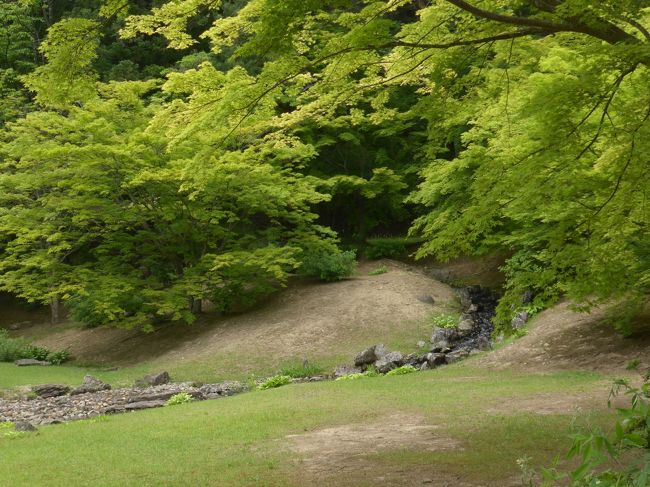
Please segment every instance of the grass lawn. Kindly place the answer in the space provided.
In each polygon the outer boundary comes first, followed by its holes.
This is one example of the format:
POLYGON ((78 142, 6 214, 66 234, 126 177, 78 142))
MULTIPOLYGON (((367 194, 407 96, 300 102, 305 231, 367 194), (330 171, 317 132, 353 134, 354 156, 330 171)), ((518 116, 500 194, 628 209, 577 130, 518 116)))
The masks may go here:
MULTIPOLYGON (((381 424, 382 418, 398 413, 406 417, 420 417, 426 424, 436 426, 435 435, 452 439, 457 446, 443 451, 429 451, 403 446, 366 453, 358 452, 361 461, 371 464, 376 472, 404 469, 415 472, 429 471, 469 482, 483 482, 487 485, 501 485, 518 474, 517 459, 528 455, 536 465, 548 465, 556 454, 565 452, 569 444, 567 435, 576 424, 608 424, 612 414, 605 410, 606 392, 602 376, 586 373, 562 373, 543 375, 526 375, 505 371, 488 371, 461 364, 430 371, 402 376, 370 378, 360 380, 291 385, 272 390, 254 392, 228 398, 43 427, 36 433, 0 437, 0 478, 14 486, 71 486, 82 485, 105 486, 221 485, 232 486, 269 485, 307 485, 304 457, 293 449, 287 435, 309 434, 321 429, 341 425, 381 424), (511 400, 544 396, 550 404, 563 395, 601 396, 602 400, 592 401, 593 411, 538 414, 534 411, 509 406, 511 400)), ((354 479, 354 472, 339 477, 334 471, 321 485, 375 485, 371 479, 354 479)), ((60 381, 75 381, 79 371, 66 367, 47 369, 60 381)), ((12 383, 3 377, 7 369, 1 368, 3 384, 12 383)), ((14 375, 13 384, 26 379, 14 375)))

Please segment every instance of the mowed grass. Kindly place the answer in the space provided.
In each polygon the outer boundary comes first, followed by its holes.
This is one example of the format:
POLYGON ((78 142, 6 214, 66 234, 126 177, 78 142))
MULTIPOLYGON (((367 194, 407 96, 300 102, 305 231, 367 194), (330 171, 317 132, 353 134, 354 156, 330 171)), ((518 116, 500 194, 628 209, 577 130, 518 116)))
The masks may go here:
MULTIPOLYGON (((234 397, 44 427, 36 433, 0 438, 0 485, 23 486, 43 485, 54 486, 151 486, 182 485, 203 486, 302 485, 298 479, 301 457, 290 449, 286 436, 336 425, 381 422, 381 418, 394 413, 420 416, 429 424, 437 426, 436 433, 459 440, 461 447, 452 451, 424 452, 405 447, 366 456, 380 470, 423 468, 452 474, 457 478, 494 485, 517 474, 516 459, 528 455, 534 464, 547 466, 555 455, 566 450, 570 442, 567 438, 573 424, 584 422, 587 412, 539 415, 507 408, 511 399, 551 393, 591 394, 603 388, 602 377, 587 373, 560 373, 549 375, 525 375, 507 371, 485 371, 461 364, 422 373, 348 381, 290 385, 278 389, 252 392, 234 397)), ((607 396, 603 392, 603 398, 589 415, 591 424, 608 424, 612 414, 603 409, 607 396)), ((338 485, 357 485, 348 478, 341 478, 338 485)))

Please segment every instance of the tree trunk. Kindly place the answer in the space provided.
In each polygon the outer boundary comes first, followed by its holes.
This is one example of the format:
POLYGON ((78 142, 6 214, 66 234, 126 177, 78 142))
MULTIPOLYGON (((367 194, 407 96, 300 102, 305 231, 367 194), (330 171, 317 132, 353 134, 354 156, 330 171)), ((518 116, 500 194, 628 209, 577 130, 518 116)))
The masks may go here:
POLYGON ((50 298, 51 320, 51 324, 55 324, 59 323, 60 317, 60 302, 58 297, 51 297, 53 298, 50 298))

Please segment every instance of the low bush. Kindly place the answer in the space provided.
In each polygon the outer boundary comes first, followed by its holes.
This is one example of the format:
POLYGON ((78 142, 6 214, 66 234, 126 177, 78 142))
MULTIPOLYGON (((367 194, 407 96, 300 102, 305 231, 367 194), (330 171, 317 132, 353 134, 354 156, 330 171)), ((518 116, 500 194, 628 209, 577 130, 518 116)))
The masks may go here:
POLYGON ((190 394, 185 392, 180 393, 176 394, 169 398, 165 405, 166 406, 178 405, 188 403, 193 401, 194 399, 190 394))
POLYGON ((0 362, 11 362, 21 359, 32 359, 46 361, 46 360, 56 365, 63 363, 69 359, 69 353, 66 351, 52 352, 46 348, 33 345, 27 340, 23 338, 14 338, 10 337, 8 331, 4 329, 0 329, 0 362))
POLYGON ((406 365, 399 367, 390 371, 385 374, 388 376, 393 376, 411 374, 409 373, 417 372, 417 370, 414 366, 410 365, 406 365))
POLYGON ((392 258, 397 257, 406 253, 408 249, 423 242, 423 239, 419 238, 399 237, 379 237, 375 238, 367 239, 364 255, 369 259, 374 260, 382 258, 392 258))
POLYGON ((342 280, 352 275, 356 267, 356 252, 352 250, 348 251, 343 251, 335 253, 325 253, 311 254, 304 257, 301 268, 301 274, 308 277, 315 277, 326 282, 330 282, 342 280))
POLYGON ((370 276, 374 276, 383 274, 388 272, 388 268, 384 266, 382 266, 372 270, 368 273, 370 276))
POLYGON ((275 388, 291 383, 292 377, 285 375, 277 375, 267 379, 261 384, 256 387, 260 390, 268 389, 275 388))
POLYGON ((371 369, 361 373, 355 373, 342 376, 334 380, 336 381, 354 380, 371 377, 375 377, 379 375, 374 369, 371 369))
POLYGON ((295 360, 287 362, 281 365, 277 375, 288 376, 294 378, 300 378, 316 376, 322 373, 323 368, 317 364, 311 363, 306 360, 302 361, 295 360))

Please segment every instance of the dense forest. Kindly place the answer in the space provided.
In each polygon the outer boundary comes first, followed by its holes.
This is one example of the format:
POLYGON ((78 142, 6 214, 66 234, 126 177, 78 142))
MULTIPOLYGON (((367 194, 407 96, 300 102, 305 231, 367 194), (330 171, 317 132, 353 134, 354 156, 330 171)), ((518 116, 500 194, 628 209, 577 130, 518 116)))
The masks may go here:
POLYGON ((498 308, 497 327, 506 331, 526 292, 535 297, 528 307, 541 308, 565 296, 586 309, 598 303, 612 302, 619 327, 649 300, 650 280, 650 10, 646 0, 483 0, 87 0, 0 0, 0 289, 24 300, 50 305, 54 322, 66 309, 73 318, 91 325, 151 328, 157 319, 193 321, 205 299, 224 312, 259 300, 297 274, 333 279, 346 275, 355 257, 406 246, 418 258, 450 259, 459 256, 505 252, 506 288, 498 308))

